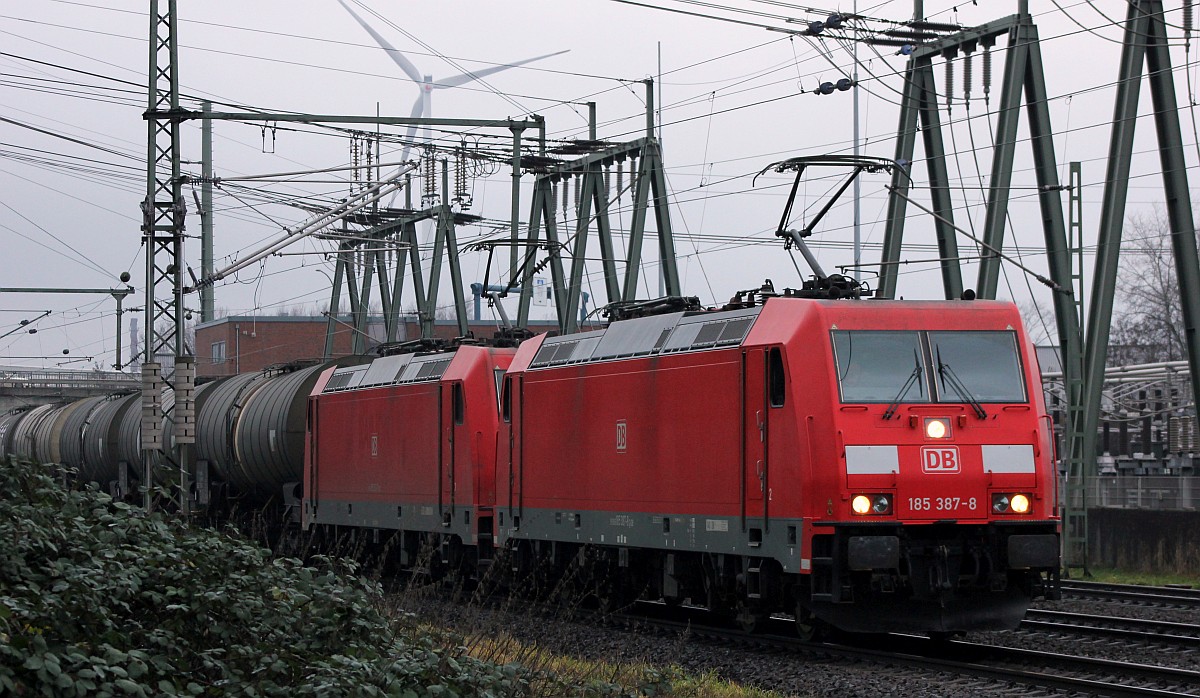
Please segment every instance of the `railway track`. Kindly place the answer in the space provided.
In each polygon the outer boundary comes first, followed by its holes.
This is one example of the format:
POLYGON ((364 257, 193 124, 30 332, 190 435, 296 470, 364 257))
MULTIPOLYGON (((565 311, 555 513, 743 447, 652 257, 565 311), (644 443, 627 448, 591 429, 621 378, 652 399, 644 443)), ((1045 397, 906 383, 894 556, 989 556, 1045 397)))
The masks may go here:
POLYGON ((1152 642, 1187 648, 1200 648, 1200 628, 1194 624, 1127 618, 1120 617, 1034 609, 1030 609, 1020 628, 1040 632, 1059 632, 1117 639, 1124 642, 1152 642))
POLYGON ((1098 694, 1108 696, 1133 696, 1200 695, 1200 672, 1124 661, 1075 656, 1036 650, 989 645, 955 640, 943 643, 921 643, 921 638, 906 637, 905 642, 919 661, 931 667, 940 667, 972 675, 1019 682, 1038 687, 1098 694))
MULTIPOLYGON (((736 630, 712 624, 710 620, 698 614, 683 618, 670 617, 662 610, 629 617, 627 622, 655 627, 665 632, 686 633, 703 641, 743 646, 748 644, 773 653, 789 653, 885 665, 890 673, 899 669, 927 678, 932 671, 945 677, 951 693, 983 692, 1014 683, 1036 688, 1090 695, 1121 696, 1159 696, 1200 695, 1200 671, 959 640, 940 641, 917 635, 852 636, 831 642, 807 643, 796 638, 792 621, 774 617, 766 632, 759 635, 747 635, 736 630)), ((1075 632, 1088 627, 1080 623, 1071 624, 1060 616, 1058 624, 1075 632)), ((1050 623, 1046 616, 1036 622, 1050 623)))
POLYGON ((1061 587, 1065 598, 1102 600, 1173 608, 1200 609, 1200 589, 1181 587, 1161 587, 1115 584, 1068 580, 1062 580, 1061 587))

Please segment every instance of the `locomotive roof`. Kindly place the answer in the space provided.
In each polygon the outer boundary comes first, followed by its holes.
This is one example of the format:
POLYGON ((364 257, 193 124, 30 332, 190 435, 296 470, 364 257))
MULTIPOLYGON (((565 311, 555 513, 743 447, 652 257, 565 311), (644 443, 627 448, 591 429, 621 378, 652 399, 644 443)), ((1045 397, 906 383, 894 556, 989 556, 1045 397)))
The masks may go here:
POLYGON ((323 388, 322 394, 377 386, 435 381, 440 380, 456 354, 443 352, 428 355, 404 354, 377 358, 369 364, 345 367, 337 369, 323 388))
POLYGON ((531 369, 593 361, 737 346, 742 343, 762 308, 754 307, 728 311, 696 313, 679 312, 614 322, 605 329, 582 333, 546 338, 530 365, 531 369))

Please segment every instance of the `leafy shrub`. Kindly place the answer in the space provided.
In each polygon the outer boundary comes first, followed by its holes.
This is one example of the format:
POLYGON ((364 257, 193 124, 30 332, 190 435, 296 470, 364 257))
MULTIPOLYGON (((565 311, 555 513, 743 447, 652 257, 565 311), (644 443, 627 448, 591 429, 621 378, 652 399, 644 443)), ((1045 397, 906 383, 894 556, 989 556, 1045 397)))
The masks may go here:
POLYGON ((0 461, 0 694, 62 696, 149 695, 309 695, 412 696, 525 695, 550 689, 558 694, 613 695, 622 691, 610 685, 566 686, 552 676, 513 664, 494 665, 466 655, 465 649, 413 634, 399 635, 381 610, 379 585, 354 575, 352 564, 319 557, 311 566, 278 557, 229 533, 187 527, 168 516, 147 513, 92 489, 70 489, 58 484, 64 474, 54 466, 8 460, 0 461))

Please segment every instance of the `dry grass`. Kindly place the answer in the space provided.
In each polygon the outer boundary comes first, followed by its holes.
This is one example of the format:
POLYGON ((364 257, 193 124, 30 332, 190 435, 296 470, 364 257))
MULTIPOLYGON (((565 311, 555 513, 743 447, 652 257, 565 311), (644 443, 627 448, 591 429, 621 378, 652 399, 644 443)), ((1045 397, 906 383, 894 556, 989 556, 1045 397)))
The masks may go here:
POLYGON ((1200 589, 1200 577, 1192 575, 1154 572, 1141 572, 1107 568, 1091 568, 1091 577, 1081 577, 1082 580, 1109 583, 1150 585, 1154 586, 1177 585, 1185 585, 1200 589))

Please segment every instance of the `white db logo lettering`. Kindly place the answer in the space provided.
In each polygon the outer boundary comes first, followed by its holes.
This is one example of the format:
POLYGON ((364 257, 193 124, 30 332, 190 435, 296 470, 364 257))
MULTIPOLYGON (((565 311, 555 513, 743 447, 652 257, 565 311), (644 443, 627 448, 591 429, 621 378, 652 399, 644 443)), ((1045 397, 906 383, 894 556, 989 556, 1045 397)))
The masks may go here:
POLYGON ((954 446, 948 447, 942 447, 924 446, 921 452, 923 469, 924 473, 960 473, 960 462, 958 448, 954 446))
POLYGON ((616 424, 616 450, 620 453, 626 452, 627 448, 627 424, 625 420, 619 420, 616 424))

